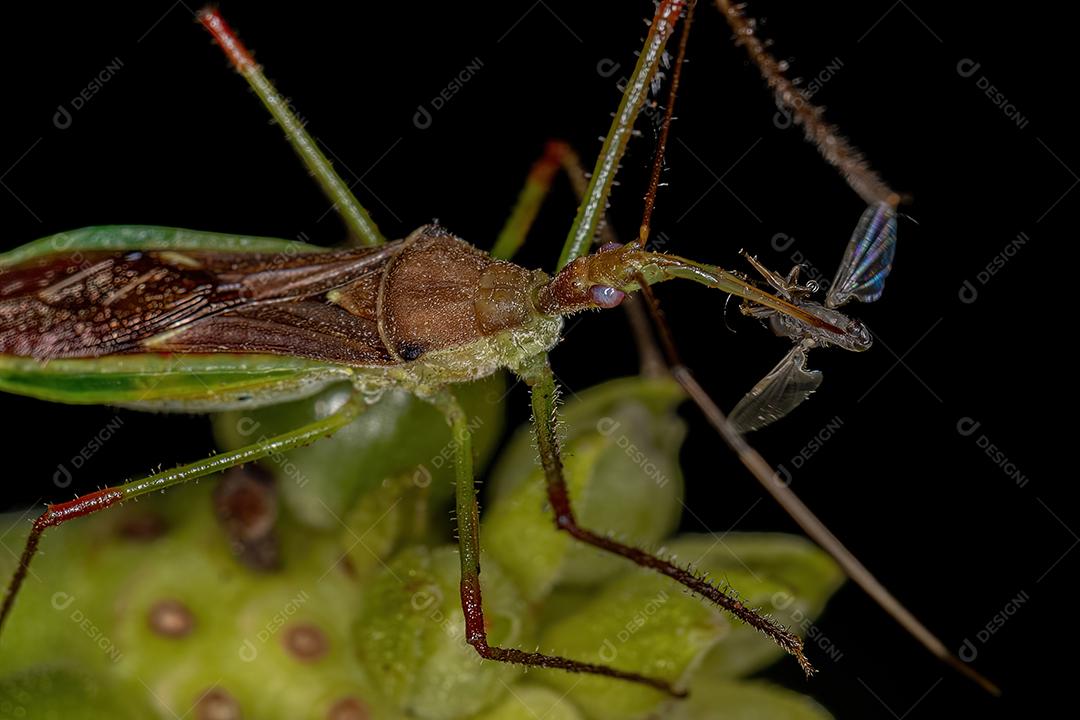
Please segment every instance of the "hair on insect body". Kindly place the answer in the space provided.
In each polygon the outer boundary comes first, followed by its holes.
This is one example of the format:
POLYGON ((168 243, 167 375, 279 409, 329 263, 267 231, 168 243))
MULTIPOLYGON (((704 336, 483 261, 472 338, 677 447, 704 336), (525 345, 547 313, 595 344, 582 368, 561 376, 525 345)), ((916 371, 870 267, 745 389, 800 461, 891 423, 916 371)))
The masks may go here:
MULTIPOLYGON (((34 524, 0 610, 0 625, 8 618, 45 530, 141 496, 311 443, 353 422, 387 388, 404 389, 444 413, 455 447, 455 506, 461 567, 460 594, 467 643, 484 659, 608 676, 683 695, 673 682, 624 668, 489 644, 480 581, 480 544, 470 428, 453 386, 508 368, 530 388, 535 437, 555 526, 576 540, 667 576, 765 635, 812 673, 801 638, 693 571, 578 523, 563 474, 557 429, 557 385, 546 355, 560 339, 565 317, 587 310, 612 309, 639 290, 653 314, 671 373, 754 475, 815 540, 866 590, 938 657, 992 688, 915 620, 790 492, 704 392, 679 359, 650 287, 669 280, 684 279, 742 298, 748 311, 789 323, 816 344, 846 347, 855 330, 846 316, 809 305, 794 279, 767 289, 739 273, 646 247, 694 3, 661 0, 591 175, 576 171, 573 152, 551 146, 545 162, 533 168, 548 185, 558 165, 567 170, 582 199, 553 274, 512 263, 544 193, 531 196, 515 211, 491 252, 481 251, 437 224, 424 225, 400 240, 388 241, 218 11, 206 8, 198 16, 240 74, 249 83, 345 221, 354 246, 332 250, 279 240, 147 226, 92 227, 34 241, 0 257, 0 389, 62 403, 105 403, 132 408, 205 412, 266 405, 311 394, 332 382, 351 382, 358 391, 333 414, 264 441, 49 506, 34 524), (596 252, 589 252, 605 231, 604 212, 621 158, 664 61, 667 43, 685 15, 638 236, 624 246, 607 239, 596 252), (111 381, 107 392, 99 390, 102 377, 111 381)), ((720 9, 774 91, 823 154, 871 207, 895 208, 897 197, 785 78, 738 9, 718 0, 720 9)))

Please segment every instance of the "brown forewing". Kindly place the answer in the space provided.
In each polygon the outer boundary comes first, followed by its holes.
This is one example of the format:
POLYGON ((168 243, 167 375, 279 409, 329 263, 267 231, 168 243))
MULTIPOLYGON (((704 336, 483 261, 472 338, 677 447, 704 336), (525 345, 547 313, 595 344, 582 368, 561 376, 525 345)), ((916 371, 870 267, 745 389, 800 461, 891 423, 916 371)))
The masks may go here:
POLYGON ((50 255, 5 270, 0 277, 0 353, 40 359, 87 358, 131 352, 225 352, 290 354, 344 363, 379 364, 393 361, 380 339, 373 311, 353 313, 324 299, 327 292, 367 278, 377 278, 400 249, 400 242, 373 249, 281 255, 201 251, 95 252, 50 255))

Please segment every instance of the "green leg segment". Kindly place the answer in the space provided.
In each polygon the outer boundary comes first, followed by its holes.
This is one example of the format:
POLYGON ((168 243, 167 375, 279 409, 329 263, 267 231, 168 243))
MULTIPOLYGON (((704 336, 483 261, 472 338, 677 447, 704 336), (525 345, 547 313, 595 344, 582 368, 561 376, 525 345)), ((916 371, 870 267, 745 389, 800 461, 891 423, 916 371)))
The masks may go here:
POLYGON ((581 662, 566 658, 511 648, 494 647, 488 644, 481 593, 480 572, 479 512, 474 479, 470 430, 467 417, 462 407, 450 391, 445 390, 431 400, 444 413, 451 428, 452 441, 455 447, 456 501, 461 568, 460 595, 465 622, 466 640, 482 658, 529 666, 561 669, 571 672, 588 673, 635 682, 675 695, 682 695, 666 681, 591 663, 581 662))
POLYGON ((342 216, 357 243, 364 246, 377 246, 386 242, 366 210, 358 201, 296 115, 288 108, 288 102, 265 76, 251 54, 224 20, 215 8, 201 10, 197 17, 219 44, 235 68, 247 81, 282 129, 290 143, 342 216))
POLYGON ((561 270, 573 260, 588 253, 599 225, 606 210, 607 202, 618 168, 638 115, 647 97, 652 80, 660 63, 666 43, 685 4, 677 0, 662 0, 659 4, 633 74, 628 83, 590 179, 585 198, 581 205, 564 245, 556 270, 561 270))
POLYGON ((556 432, 557 392, 553 374, 545 362, 525 379, 530 384, 534 424, 541 461, 546 477, 548 498, 555 516, 556 527, 580 541, 605 551, 624 557, 642 567, 649 568, 669 577, 720 607, 773 640, 776 644, 794 656, 808 675, 815 672, 803 653, 803 642, 798 636, 765 617, 691 571, 637 548, 623 544, 578 525, 572 507, 563 473, 556 432))
POLYGON ((292 431, 271 438, 267 438, 233 451, 216 455, 196 462, 113 487, 104 488, 60 504, 49 505, 44 513, 35 520, 23 550, 17 570, 9 583, 0 613, 0 629, 10 613, 20 588, 26 577, 32 560, 45 530, 75 518, 85 516, 131 499, 223 471, 229 468, 307 445, 325 436, 329 436, 354 420, 366 406, 361 396, 355 395, 333 414, 292 431))

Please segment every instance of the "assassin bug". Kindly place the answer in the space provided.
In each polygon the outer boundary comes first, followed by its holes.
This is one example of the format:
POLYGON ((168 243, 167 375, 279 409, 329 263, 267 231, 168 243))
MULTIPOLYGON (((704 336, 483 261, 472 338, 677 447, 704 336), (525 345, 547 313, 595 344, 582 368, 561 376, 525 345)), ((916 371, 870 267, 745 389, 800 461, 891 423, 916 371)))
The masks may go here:
MULTIPOLYGON (((92 228, 42 239, 5 255, 0 307, 0 388, 60 402, 208 411, 239 406, 252 407, 306 394, 332 381, 351 380, 360 392, 330 417, 261 443, 52 506, 36 521, 0 614, 0 622, 9 614, 40 537, 47 528, 139 496, 313 441, 348 424, 387 386, 405 387, 445 412, 456 443, 457 503, 462 565, 461 596, 468 642, 485 658, 623 678, 678 693, 668 682, 629 671, 487 644, 480 592, 476 502, 466 421, 449 386, 507 367, 530 385, 537 440, 558 527, 580 540, 668 575, 765 633, 809 668, 799 639, 682 568, 578 526, 563 482, 554 427, 555 385, 545 354, 558 339, 562 317, 581 310, 614 307, 629 293, 640 289, 653 306, 649 285, 682 277, 730 293, 828 332, 842 335, 843 330, 727 271, 663 253, 646 251, 648 209, 638 242, 586 255, 598 230, 615 171, 684 3, 660 2, 643 50, 592 175, 553 277, 519 267, 475 249, 437 226, 422 227, 404 240, 388 243, 216 11, 204 11, 199 17, 266 105, 345 218, 361 249, 330 251, 273 240, 148 227, 92 228)), ((770 475, 678 363, 672 370, 760 479, 770 475)), ((847 171, 851 157, 829 158, 847 171)), ((753 39, 735 27, 743 43, 753 39)))

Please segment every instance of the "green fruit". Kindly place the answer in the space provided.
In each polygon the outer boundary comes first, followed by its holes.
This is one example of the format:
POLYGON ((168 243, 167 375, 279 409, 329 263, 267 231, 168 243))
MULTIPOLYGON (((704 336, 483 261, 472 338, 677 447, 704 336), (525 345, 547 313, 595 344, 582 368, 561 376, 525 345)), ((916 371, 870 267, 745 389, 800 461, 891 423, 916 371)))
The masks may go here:
MULTIPOLYGON (((667 578, 647 570, 631 569, 616 579, 593 591, 591 599, 544 629, 540 645, 544 651, 664 679, 678 687, 685 687, 694 669, 729 630, 715 608, 686 596, 682 588, 667 578)), ((642 717, 662 711, 676 701, 660 691, 594 675, 577 675, 544 669, 537 674, 543 682, 557 688, 595 720, 610 720, 642 717)))
MULTIPOLYGON (((729 584, 746 604, 758 609, 805 638, 807 657, 819 667, 837 651, 811 620, 821 614, 828 599, 846 579, 838 565, 825 552, 809 541, 798 536, 764 533, 726 533, 721 537, 710 535, 687 535, 676 538, 667 545, 667 552, 678 561, 692 564, 698 571, 729 584)), ((784 656, 783 651, 752 628, 736 621, 731 621, 730 633, 706 658, 702 673, 715 678, 735 678, 745 676, 764 668, 784 656)))
MULTIPOLYGON (((465 641, 459 589, 460 566, 456 547, 429 548, 418 546, 402 551, 364 589, 360 615, 353 630, 360 658, 371 673, 384 695, 410 716, 436 720, 457 718, 476 713, 497 700, 523 671, 517 666, 482 660, 465 641)), ((485 557, 481 577, 486 625, 490 645, 512 647, 531 646, 532 626, 527 607, 513 585, 495 562, 485 557)))
MULTIPOLYGON (((340 519, 362 495, 381 484, 387 478, 414 474, 417 485, 430 488, 432 506, 441 508, 452 492, 453 467, 449 429, 443 416, 431 405, 400 389, 389 389, 352 423, 332 436, 292 452, 267 458, 260 463, 277 477, 284 500, 298 519, 320 529, 336 529, 340 519)), ((310 398, 256 409, 221 413, 213 417, 215 436, 221 449, 234 449, 299 427, 333 413, 353 391, 349 385, 336 385, 310 398)), ((500 373, 479 381, 455 387, 474 431, 474 451, 481 462, 490 457, 502 432, 505 377, 500 373)))
MULTIPOLYGON (((519 434, 499 466, 496 492, 482 527, 484 607, 489 644, 601 663, 692 687, 692 700, 684 702, 647 688, 601 677, 483 662, 466 642, 460 604, 458 551, 432 520, 438 484, 452 454, 442 419, 421 404, 403 414, 382 416, 388 426, 367 429, 385 451, 394 436, 413 451, 425 443, 440 445, 429 456, 432 484, 417 481, 415 456, 372 456, 359 435, 335 451, 289 458, 313 479, 300 488, 286 463, 276 471, 278 489, 297 494, 279 507, 266 483, 233 486, 271 495, 245 509, 268 513, 221 515, 227 493, 215 492, 216 477, 51 529, 7 623, 0 655, 0 718, 197 717, 334 720, 353 718, 477 720, 683 718, 775 716, 798 719, 823 717, 819 709, 789 692, 734 681, 782 655, 772 644, 666 578, 585 548, 554 528, 528 436, 519 434), (237 551, 249 526, 273 541, 272 562, 259 564, 237 551), (347 471, 361 478, 322 506, 323 486, 347 471), (350 451, 369 464, 357 468, 344 459, 350 451)), ((675 460, 684 429, 672 411, 682 394, 670 381, 629 379, 606 384, 567 404, 566 463, 582 525, 621 533, 630 542, 662 544, 678 518, 682 483, 675 460)), ((811 621, 843 579, 833 562, 805 540, 774 534, 677 537, 665 552, 731 583, 744 599, 812 637, 807 653, 825 652, 822 635, 811 621)), ((12 516, 0 524, 8 548, 19 548, 30 522, 12 516)), ((0 575, 11 577, 15 554, 0 554, 0 575)))
POLYGON ((764 682, 723 683, 694 681, 689 698, 671 709, 666 720, 828 720, 833 717, 811 698, 764 682))
POLYGON ((504 698, 500 703, 473 717, 469 720, 566 720, 582 720, 583 716, 575 708, 562 694, 547 688, 518 683, 504 698))
POLYGON ((0 718, 16 720, 67 720, 71 718, 87 717, 89 707, 94 709, 93 716, 121 720, 140 720, 152 716, 153 712, 145 702, 143 696, 108 679, 61 667, 43 667, 23 671, 0 679, 0 718))

